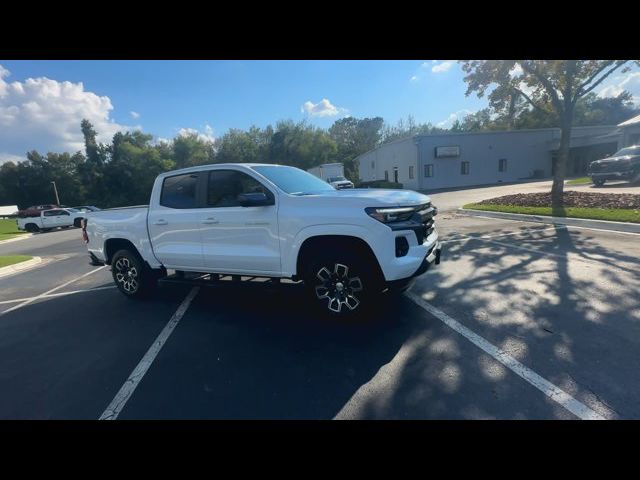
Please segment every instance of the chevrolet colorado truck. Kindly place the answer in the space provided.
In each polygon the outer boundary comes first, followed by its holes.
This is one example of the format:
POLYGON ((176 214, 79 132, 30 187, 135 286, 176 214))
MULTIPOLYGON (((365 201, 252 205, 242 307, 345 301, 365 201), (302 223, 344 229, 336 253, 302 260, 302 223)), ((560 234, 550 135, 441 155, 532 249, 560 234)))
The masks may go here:
POLYGON ((636 182, 640 181, 640 145, 636 145, 623 148, 614 154, 612 156, 591 162, 588 168, 588 174, 595 186, 601 186, 608 180, 628 180, 632 182, 636 182))
POLYGON ((382 291, 407 289, 414 278, 439 262, 441 248, 434 222, 437 211, 427 195, 405 190, 361 189, 338 190, 310 173, 293 167, 270 164, 217 164, 189 168, 160 174, 155 180, 148 206, 101 210, 88 214, 83 226, 83 236, 93 263, 110 265, 115 285, 126 297, 143 297, 166 278, 181 278, 186 282, 205 282, 226 274, 235 277, 267 277, 277 282, 281 279, 301 280, 313 303, 327 313, 340 316, 353 314, 373 304, 382 291), (175 274, 167 277, 167 270, 174 270, 175 274))

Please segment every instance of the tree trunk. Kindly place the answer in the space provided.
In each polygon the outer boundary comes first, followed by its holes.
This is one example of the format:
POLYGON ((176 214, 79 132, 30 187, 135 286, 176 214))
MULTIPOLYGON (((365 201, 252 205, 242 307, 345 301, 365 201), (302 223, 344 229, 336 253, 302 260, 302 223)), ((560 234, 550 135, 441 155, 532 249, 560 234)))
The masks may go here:
POLYGON ((558 153, 551 193, 552 201, 552 207, 562 207, 563 201, 564 182, 566 174, 566 169, 569 159, 569 152, 572 124, 571 120, 563 119, 561 126, 561 132, 560 147, 558 153))

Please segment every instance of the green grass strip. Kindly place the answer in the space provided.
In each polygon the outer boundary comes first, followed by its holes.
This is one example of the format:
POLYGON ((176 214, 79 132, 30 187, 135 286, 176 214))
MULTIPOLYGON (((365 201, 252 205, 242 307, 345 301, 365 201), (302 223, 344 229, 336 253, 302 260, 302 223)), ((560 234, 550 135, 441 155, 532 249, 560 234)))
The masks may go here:
POLYGON ((32 257, 31 256, 21 255, 16 255, 14 256, 0 256, 0 268, 15 264, 26 261, 32 259, 32 257))
POLYGON ((614 209, 592 208, 568 207, 556 209, 548 207, 519 206, 490 204, 484 205, 469 203, 462 208, 466 209, 521 214, 577 218, 636 223, 640 223, 640 210, 636 209, 614 209))

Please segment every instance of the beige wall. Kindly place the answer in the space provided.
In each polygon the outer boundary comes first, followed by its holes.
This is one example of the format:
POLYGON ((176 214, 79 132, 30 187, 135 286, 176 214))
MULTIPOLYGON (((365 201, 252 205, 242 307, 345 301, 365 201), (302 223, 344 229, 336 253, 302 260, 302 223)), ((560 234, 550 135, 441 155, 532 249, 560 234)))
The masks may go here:
POLYGON ((419 188, 418 177, 417 147, 412 137, 407 139, 394 142, 382 146, 372 151, 365 153, 358 158, 359 164, 359 177, 361 181, 368 181, 384 179, 386 170, 388 173, 389 181, 394 181, 394 167, 398 167, 398 181, 403 184, 403 188, 416 190, 419 188), (413 166, 413 178, 409 179, 409 167, 413 166))

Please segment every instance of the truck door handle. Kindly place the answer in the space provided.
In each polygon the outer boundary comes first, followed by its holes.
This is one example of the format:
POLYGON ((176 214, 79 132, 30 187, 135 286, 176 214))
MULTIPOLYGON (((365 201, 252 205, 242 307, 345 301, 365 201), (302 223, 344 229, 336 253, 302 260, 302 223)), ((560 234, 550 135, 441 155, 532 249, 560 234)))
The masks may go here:
POLYGON ((154 225, 166 225, 169 223, 165 220, 163 219, 159 219, 154 222, 154 225))
POLYGON ((219 221, 212 217, 210 217, 205 219, 200 223, 205 224, 218 224, 219 222, 219 221))

